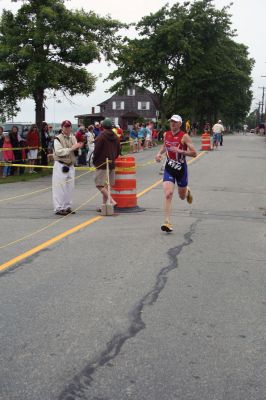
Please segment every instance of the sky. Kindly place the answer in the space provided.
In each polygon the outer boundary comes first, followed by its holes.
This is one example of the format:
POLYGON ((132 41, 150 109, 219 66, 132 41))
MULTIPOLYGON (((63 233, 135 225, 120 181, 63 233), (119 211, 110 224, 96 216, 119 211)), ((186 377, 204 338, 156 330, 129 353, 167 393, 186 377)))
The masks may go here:
MULTIPOLYGON (((262 90, 258 88, 266 85, 266 78, 261 77, 266 74, 265 28, 266 4, 266 0, 234 0, 230 9, 232 24, 232 28, 237 30, 237 35, 235 40, 248 46, 250 57, 254 58, 255 64, 252 74, 253 82, 253 97, 252 110, 258 106, 255 104, 262 100, 262 90)), ((57 122, 67 119, 76 122, 74 116, 78 114, 85 114, 91 112, 91 108, 110 97, 110 93, 105 92, 111 85, 111 81, 107 82, 102 82, 112 70, 112 67, 108 67, 106 63, 96 61, 88 66, 88 70, 98 77, 95 91, 91 93, 89 97, 80 95, 71 98, 71 104, 61 95, 57 95, 57 100, 63 101, 59 104, 54 98, 46 100, 46 121, 49 123, 57 122)), ((168 2, 165 0, 136 0, 132 1, 118 0, 99 0, 95 1, 85 0, 69 0, 65 2, 66 7, 70 9, 79 9, 83 8, 87 12, 91 10, 102 16, 110 15, 113 18, 126 23, 137 22, 144 16, 157 11, 168 2)), ((21 122, 33 122, 35 118, 35 106, 33 100, 25 100, 19 104, 21 111, 14 119, 14 121, 21 122)), ((0 0, 0 14, 4 8, 15 12, 21 4, 21 2, 15 3, 10 0, 0 0)), ((213 4, 219 9, 230 4, 231 0, 213 0, 213 4)), ((178 1, 173 0, 168 0, 170 7, 178 1)), ((180 0, 179 3, 184 3, 180 0)))

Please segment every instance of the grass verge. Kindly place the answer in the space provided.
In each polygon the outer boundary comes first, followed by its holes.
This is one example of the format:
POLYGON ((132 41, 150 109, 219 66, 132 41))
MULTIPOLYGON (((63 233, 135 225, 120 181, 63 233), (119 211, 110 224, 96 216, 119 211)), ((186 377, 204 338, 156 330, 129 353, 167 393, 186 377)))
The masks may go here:
POLYGON ((3 178, 1 174, 0 178, 0 184, 13 183, 18 182, 22 182, 29 181, 40 178, 41 177, 45 177, 51 175, 52 175, 52 169, 48 169, 46 170, 40 171, 40 170, 35 173, 31 174, 26 171, 25 172, 24 174, 20 175, 15 175, 4 178, 3 178))

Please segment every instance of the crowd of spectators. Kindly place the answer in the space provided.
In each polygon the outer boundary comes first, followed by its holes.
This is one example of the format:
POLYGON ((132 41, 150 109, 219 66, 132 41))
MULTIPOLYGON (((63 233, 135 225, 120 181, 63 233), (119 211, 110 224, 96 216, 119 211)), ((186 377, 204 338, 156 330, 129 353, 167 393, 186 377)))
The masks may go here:
POLYGON ((130 152, 133 153, 137 153, 137 152, 145 150, 152 147, 157 146, 159 137, 159 132, 154 126, 153 122, 148 122, 150 123, 135 123, 129 133, 130 152))
MULTIPOLYGON (((54 137, 61 132, 61 128, 58 132, 53 132, 53 127, 46 122, 43 122, 40 131, 34 123, 23 137, 19 134, 18 128, 14 123, 9 132, 4 132, 0 125, 0 162, 19 164, 21 166, 0 167, 0 174, 4 177, 16 174, 22 175, 26 171, 32 174, 36 173, 36 164, 40 165, 47 166, 52 159, 54 137), (30 166, 26 169, 22 164, 26 164, 30 166)), ((134 153, 148 149, 158 144, 158 140, 162 140, 162 130, 155 129, 153 121, 146 123, 135 123, 132 128, 127 131, 123 131, 119 125, 114 125, 112 129, 117 136, 121 145, 129 143, 129 152, 134 153)), ((76 158, 76 166, 88 165, 93 166, 93 161, 94 141, 103 130, 103 128, 100 122, 95 122, 94 125, 90 125, 86 128, 84 125, 80 125, 74 134, 78 143, 82 142, 83 146, 75 152, 76 158)))

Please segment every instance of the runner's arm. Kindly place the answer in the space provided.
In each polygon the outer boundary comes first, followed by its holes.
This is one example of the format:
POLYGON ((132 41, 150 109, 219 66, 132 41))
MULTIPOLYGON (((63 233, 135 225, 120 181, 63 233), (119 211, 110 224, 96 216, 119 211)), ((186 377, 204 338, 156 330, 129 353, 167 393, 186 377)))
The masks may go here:
POLYGON ((191 139, 189 135, 187 134, 183 136, 183 143, 187 145, 187 150, 183 150, 183 154, 186 156, 192 157, 196 157, 197 156, 197 152, 191 139))
POLYGON ((159 162, 160 162, 162 158, 162 154, 166 152, 165 145, 164 143, 163 145, 157 154, 155 158, 156 161, 159 162))

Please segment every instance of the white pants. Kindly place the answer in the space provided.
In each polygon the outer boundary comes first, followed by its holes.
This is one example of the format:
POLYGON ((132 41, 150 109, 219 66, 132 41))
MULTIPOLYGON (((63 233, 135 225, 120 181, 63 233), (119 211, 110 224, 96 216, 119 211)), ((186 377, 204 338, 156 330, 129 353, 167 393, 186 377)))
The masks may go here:
POLYGON ((93 152, 95 147, 94 143, 91 143, 90 145, 89 143, 87 156, 86 159, 87 163, 88 162, 90 158, 90 156, 93 152))
POLYGON ((54 211, 56 212, 61 210, 65 210, 72 207, 72 202, 74 187, 75 170, 74 166, 70 166, 67 173, 62 172, 63 165, 57 161, 54 162, 52 181, 52 189, 53 201, 54 211))

